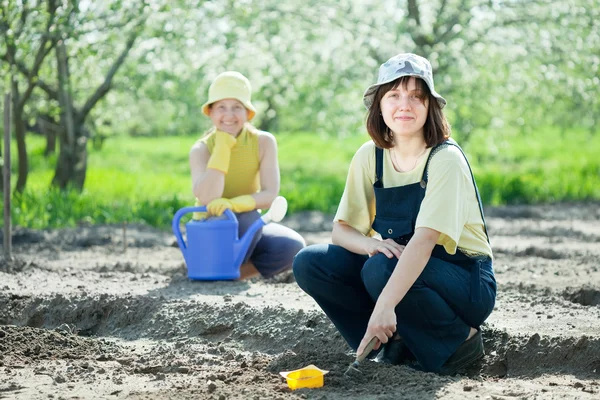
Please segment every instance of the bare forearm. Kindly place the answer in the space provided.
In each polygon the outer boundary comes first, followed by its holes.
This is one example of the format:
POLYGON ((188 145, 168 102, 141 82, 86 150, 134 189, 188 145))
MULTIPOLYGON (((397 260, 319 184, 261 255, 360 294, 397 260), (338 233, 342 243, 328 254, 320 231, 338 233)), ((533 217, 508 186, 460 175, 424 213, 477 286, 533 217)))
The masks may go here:
POLYGON ((197 181, 193 182, 193 195, 199 200, 201 204, 206 205, 215 199, 222 197, 224 188, 225 174, 220 171, 212 169, 207 169, 206 171, 197 181))
POLYGON ((335 223, 332 232, 332 240, 333 244, 340 246, 354 253, 364 255, 368 254, 365 243, 370 239, 349 225, 341 223, 335 223))
POLYGON ((274 199, 277 197, 278 193, 277 191, 269 190, 263 190, 259 192, 252 195, 256 202, 256 209, 269 209, 274 199))
POLYGON ((403 252, 391 276, 378 299, 376 307, 394 307, 399 303, 422 272, 430 258, 433 249, 439 236, 439 232, 426 228, 418 230, 409 242, 403 252))

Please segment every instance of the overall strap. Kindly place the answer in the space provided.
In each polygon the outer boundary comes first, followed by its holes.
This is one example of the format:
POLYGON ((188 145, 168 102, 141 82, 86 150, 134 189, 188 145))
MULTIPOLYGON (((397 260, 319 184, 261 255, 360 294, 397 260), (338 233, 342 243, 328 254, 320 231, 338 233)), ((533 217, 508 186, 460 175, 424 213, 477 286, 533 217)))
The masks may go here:
POLYGON ((379 147, 375 146, 376 164, 376 181, 374 182, 378 182, 381 181, 383 174, 383 149, 379 147))
POLYGON ((482 220, 484 229, 488 243, 490 243, 490 241, 483 211, 482 203, 479 191, 475 181, 474 175, 471 168, 470 164, 464 152, 460 146, 452 139, 449 139, 434 147, 431 151, 425 166, 421 182, 421 187, 426 188, 428 180, 428 168, 429 162, 435 152, 443 146, 451 145, 457 147, 463 155, 468 166, 471 175, 473 187, 474 187, 482 220))
POLYGON ((431 158, 443 147, 441 146, 454 145, 458 146, 455 141, 451 140, 453 139, 448 138, 448 139, 441 143, 433 147, 429 154, 428 158, 426 162, 421 181, 421 185, 424 189, 426 187, 428 180, 428 168, 431 158))

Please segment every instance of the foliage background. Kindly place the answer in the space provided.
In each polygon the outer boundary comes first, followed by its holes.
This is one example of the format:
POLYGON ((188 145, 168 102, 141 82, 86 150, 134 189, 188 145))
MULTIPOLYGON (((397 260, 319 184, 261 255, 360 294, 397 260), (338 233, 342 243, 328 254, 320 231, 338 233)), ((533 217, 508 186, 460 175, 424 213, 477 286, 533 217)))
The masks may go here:
MULTIPOLYGON (((32 130, 26 134, 30 176, 25 191, 14 196, 13 218, 16 225, 40 227, 70 225, 83 221, 100 222, 142 221, 167 227, 174 210, 191 202, 186 152, 209 124, 200 111, 210 81, 223 70, 236 69, 248 76, 253 84, 253 101, 259 110, 255 123, 278 136, 282 174, 282 194, 287 197, 292 211, 311 209, 333 212, 343 188, 347 166, 355 150, 367 139, 363 122, 365 114, 361 99, 364 89, 376 79, 378 65, 399 52, 415 52, 430 58, 435 70, 436 88, 448 100, 447 113, 456 138, 469 155, 486 204, 596 200, 600 199, 600 164, 595 156, 600 149, 597 124, 600 111, 600 0, 395 0, 307 0, 301 5, 291 0, 225 0, 57 1, 69 57, 74 104, 81 105, 100 84, 139 19, 145 22, 133 47, 113 80, 108 93, 95 105, 85 123, 89 131, 88 168, 83 191, 54 189, 51 184, 58 157, 44 154, 45 139, 32 130)), ((18 57, 31 65, 35 46, 41 39, 47 1, 28 1, 30 16, 16 45, 18 57)), ((28 80, 3 58, 26 2, 3 0, 1 6, 7 25, 0 29, 0 70, 24 86, 28 80)), ((61 106, 37 85, 25 106, 25 115, 31 126, 40 115, 60 116, 61 106)), ((56 85, 56 62, 51 54, 41 65, 39 81, 56 85)), ((6 79, 0 82, 1 92, 10 90, 6 79)), ((13 172, 18 159, 13 155, 13 172)))

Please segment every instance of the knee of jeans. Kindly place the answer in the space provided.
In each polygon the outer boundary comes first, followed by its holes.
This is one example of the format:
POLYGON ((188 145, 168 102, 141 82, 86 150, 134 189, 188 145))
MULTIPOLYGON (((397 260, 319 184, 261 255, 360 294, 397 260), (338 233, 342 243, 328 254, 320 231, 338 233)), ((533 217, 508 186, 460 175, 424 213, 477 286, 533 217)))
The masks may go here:
POLYGON ((386 269, 375 263, 371 263, 367 262, 364 266, 361 271, 361 278, 366 289, 373 301, 376 301, 381 293, 386 284, 389 279, 389 274, 386 269))
POLYGON ((297 283, 301 288, 305 289, 306 285, 307 278, 311 273, 312 265, 314 258, 314 254, 306 250, 310 249, 306 247, 299 250, 299 252, 295 255, 293 259, 292 268, 295 279, 297 283))
POLYGON ((431 293, 430 289, 425 288, 422 286, 419 288, 415 288, 414 286, 409 289, 400 302, 396 305, 395 310, 398 323, 408 325, 421 324, 424 318, 426 318, 426 313, 418 310, 430 309, 432 310, 437 309, 436 303, 431 303, 431 293))

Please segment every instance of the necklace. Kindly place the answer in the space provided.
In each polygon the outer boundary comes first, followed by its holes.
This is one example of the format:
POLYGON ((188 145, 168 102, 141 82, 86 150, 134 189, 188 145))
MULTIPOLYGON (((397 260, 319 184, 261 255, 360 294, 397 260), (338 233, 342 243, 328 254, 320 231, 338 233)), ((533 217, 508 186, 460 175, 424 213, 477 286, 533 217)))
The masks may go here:
POLYGON ((392 155, 392 161, 396 170, 399 172, 408 172, 413 170, 416 166, 418 162, 422 155, 426 152, 427 148, 426 146, 425 149, 417 156, 413 165, 411 168, 405 170, 400 168, 399 165, 400 165, 396 157, 395 151, 394 151, 390 149, 390 151, 392 155))

